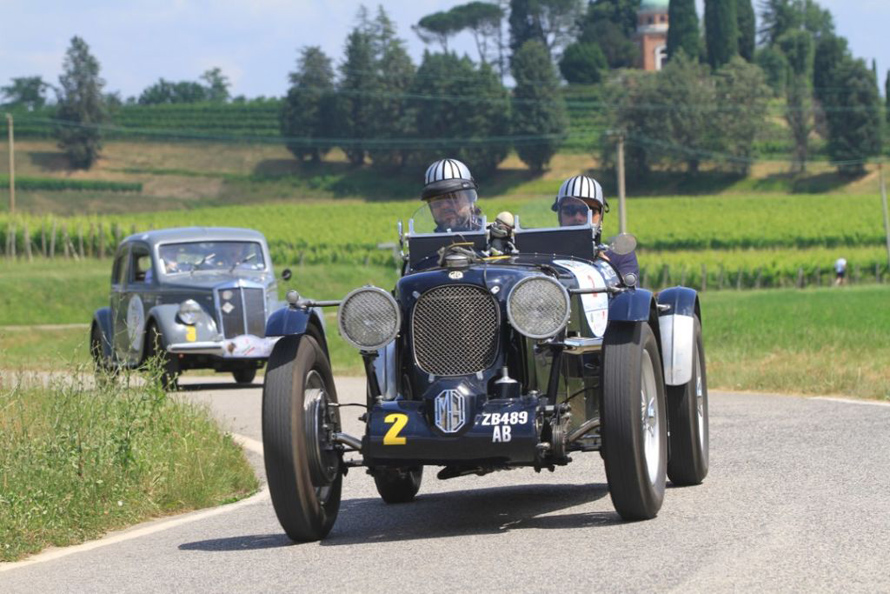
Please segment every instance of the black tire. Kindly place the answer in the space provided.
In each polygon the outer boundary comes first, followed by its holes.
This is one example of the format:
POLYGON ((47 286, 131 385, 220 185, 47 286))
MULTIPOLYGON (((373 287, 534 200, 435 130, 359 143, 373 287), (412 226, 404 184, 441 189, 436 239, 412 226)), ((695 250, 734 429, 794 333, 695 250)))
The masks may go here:
POLYGON ((257 374, 257 368, 249 368, 247 369, 241 369, 233 371, 232 374, 235 380, 239 384, 252 384, 257 374))
POLYGON ((146 339, 146 360, 153 358, 157 358, 161 368, 160 379, 162 388, 166 391, 174 391, 178 390, 178 378, 180 374, 180 370, 177 358, 170 355, 166 349, 166 342, 163 336, 159 331, 156 323, 152 322, 148 327, 146 339))
POLYGON ((696 485, 701 483, 707 475, 709 464, 709 434, 707 382, 701 323, 696 315, 694 322, 693 375, 689 382, 681 386, 667 386, 670 435, 670 449, 667 473, 671 481, 676 485, 696 485))
POLYGON ((104 374, 108 370, 109 366, 104 353, 104 345, 105 341, 103 333, 98 324, 93 324, 91 328, 90 337, 90 354, 95 366, 96 374, 104 374))
POLYGON ((284 337, 277 342, 270 357, 264 383, 262 413, 265 468, 272 501, 278 519, 286 534, 295 542, 320 541, 330 532, 338 514, 341 496, 342 478, 340 454, 330 441, 330 435, 340 429, 339 411, 325 404, 338 401, 330 365, 326 355, 315 338, 305 335, 301 337, 284 337), (329 429, 318 429, 324 423, 329 429))
POLYGON ((379 468, 374 471, 374 479, 377 490, 384 502, 391 504, 405 503, 413 501, 420 488, 423 474, 423 466, 411 468, 379 468))
POLYGON ((611 323, 604 340, 603 365, 602 450, 611 499, 618 513, 626 520, 639 520, 650 519, 656 516, 663 502, 666 478, 667 454, 667 432, 663 375, 657 341, 648 323, 611 323))

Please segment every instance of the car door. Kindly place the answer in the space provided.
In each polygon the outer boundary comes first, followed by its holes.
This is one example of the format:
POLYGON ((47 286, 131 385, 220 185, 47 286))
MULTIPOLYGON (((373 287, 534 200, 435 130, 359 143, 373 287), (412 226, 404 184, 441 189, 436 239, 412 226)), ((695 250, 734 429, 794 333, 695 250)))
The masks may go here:
POLYGON ((134 366, 141 362, 145 346, 145 336, 147 315, 156 298, 155 280, 150 249, 147 245, 139 242, 135 242, 130 245, 127 269, 124 278, 126 282, 125 289, 122 293, 122 299, 121 310, 124 318, 126 330, 126 359, 129 365, 134 366))
POLYGON ((120 246, 116 254, 112 272, 111 301, 110 305, 112 313, 113 331, 112 345, 116 359, 123 363, 127 362, 128 348, 129 343, 126 323, 128 302, 126 290, 127 286, 127 278, 129 263, 129 243, 120 246))

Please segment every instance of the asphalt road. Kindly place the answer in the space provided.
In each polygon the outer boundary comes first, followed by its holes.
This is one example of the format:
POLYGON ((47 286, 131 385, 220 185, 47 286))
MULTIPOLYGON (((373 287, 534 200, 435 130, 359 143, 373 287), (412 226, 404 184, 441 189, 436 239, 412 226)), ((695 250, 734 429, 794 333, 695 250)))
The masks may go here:
MULTIPOLYGON (((294 545, 282 533, 266 493, 245 502, 144 525, 80 547, 36 557, 31 564, 0 565, 0 592, 112 592, 431 592, 483 590, 570 591, 890 591, 886 554, 890 533, 890 406, 792 397, 711 392, 711 470, 703 486, 668 489, 659 517, 647 522, 623 523, 613 510, 600 457, 596 453, 576 455, 574 463, 553 473, 518 470, 438 482, 431 468, 415 503, 389 506, 378 498, 371 478, 356 468, 346 476, 340 517, 328 539, 320 543, 294 545)), ((261 386, 241 390, 208 378, 192 378, 184 397, 207 404, 229 430, 260 442, 261 386)), ((341 401, 363 399, 364 385, 359 379, 337 379, 341 401)), ((358 413, 344 415, 348 431, 359 434, 358 413)), ((259 474, 264 474, 260 455, 247 451, 259 474)))

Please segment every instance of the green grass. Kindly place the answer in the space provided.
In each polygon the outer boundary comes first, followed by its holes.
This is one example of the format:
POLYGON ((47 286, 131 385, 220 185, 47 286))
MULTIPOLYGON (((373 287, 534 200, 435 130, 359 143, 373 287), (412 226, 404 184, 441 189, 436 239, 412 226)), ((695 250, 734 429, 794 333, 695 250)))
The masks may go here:
POLYGON ((0 539, 0 561, 13 561, 50 546, 66 546, 98 537, 107 532, 154 517, 226 503, 254 492, 259 485, 239 446, 218 429, 208 410, 168 398, 156 382, 106 382, 92 388, 92 378, 76 374, 74 378, 53 383, 47 388, 29 388, 8 379, 0 387, 0 539))

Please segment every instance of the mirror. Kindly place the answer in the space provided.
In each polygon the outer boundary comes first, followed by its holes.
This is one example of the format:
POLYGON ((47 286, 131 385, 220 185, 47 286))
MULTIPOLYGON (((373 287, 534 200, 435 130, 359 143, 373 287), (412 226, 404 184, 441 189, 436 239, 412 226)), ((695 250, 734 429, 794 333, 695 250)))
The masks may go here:
POLYGON ((619 255, 625 255, 629 254, 635 250, 637 246, 637 241, 634 235, 626 233, 622 233, 612 239, 610 246, 611 251, 619 255))
POLYGON ((291 279, 292 275, 292 271, 288 268, 287 268, 283 270, 281 274, 281 278, 285 281, 287 281, 291 279))

